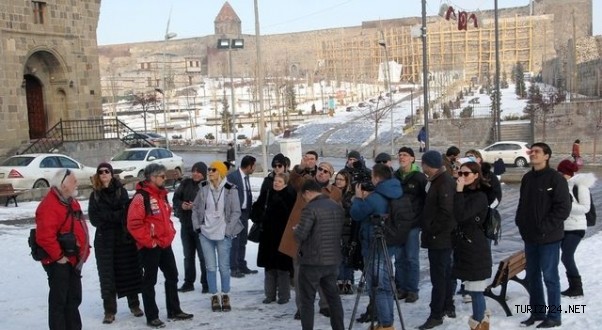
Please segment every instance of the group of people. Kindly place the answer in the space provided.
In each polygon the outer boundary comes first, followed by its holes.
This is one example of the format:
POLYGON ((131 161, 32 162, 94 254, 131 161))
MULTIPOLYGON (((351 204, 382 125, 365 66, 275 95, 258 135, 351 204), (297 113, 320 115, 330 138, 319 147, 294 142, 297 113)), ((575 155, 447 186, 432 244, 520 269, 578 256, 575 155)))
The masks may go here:
MULTIPOLYGON (((488 330, 491 322, 483 294, 492 271, 491 242, 485 235, 483 226, 489 212, 498 206, 502 198, 501 184, 477 150, 468 150, 461 158, 459 148, 450 147, 444 155, 434 150, 423 152, 419 167, 412 147, 403 147, 398 150, 399 169, 393 169, 391 154, 379 154, 372 169, 367 168, 359 152, 349 151, 345 167, 337 172, 329 162, 318 162, 318 153, 306 151, 300 163, 291 168, 290 160, 283 154, 274 155, 271 164, 272 171, 263 180, 258 199, 253 202, 249 177, 255 170, 255 157, 243 156, 239 168, 228 169, 229 162, 194 163, 190 178, 183 179, 173 196, 173 209, 167 198, 165 167, 157 164, 148 165, 132 199, 107 162, 98 165, 88 209, 90 222, 96 229, 94 244, 104 310, 103 323, 114 323, 118 297, 126 297, 133 316, 146 316, 147 325, 156 328, 164 327, 155 300, 155 287, 159 268, 164 274, 167 316, 171 320, 189 320, 194 316, 181 310, 178 293, 192 291, 197 278, 195 256, 199 257, 201 292, 210 294, 211 311, 230 311, 230 278, 258 273, 248 268, 245 258, 249 220, 262 226, 256 264, 264 269, 264 304, 289 302, 293 285, 297 309, 294 318, 301 320, 302 329, 313 329, 315 294, 319 293, 319 313, 329 317, 333 329, 344 329, 343 310, 340 294, 355 293, 355 270, 363 270, 371 302, 357 321, 377 323, 372 329, 394 330, 394 299, 414 304, 419 298, 419 248, 427 248, 431 283, 430 314, 420 329, 430 329, 442 324, 444 317, 456 318, 453 296, 458 278, 462 283, 461 291, 472 304, 473 313, 469 317, 470 330, 488 330), (409 197, 414 217, 408 225, 401 244, 386 242, 386 249, 375 249, 375 218, 386 218, 391 212, 391 202, 404 196, 409 197), (178 289, 178 273, 171 245, 176 233, 171 217, 172 211, 181 223, 180 232, 184 255, 184 284, 178 289), (139 292, 142 296, 144 312, 140 307, 139 292), (219 269, 220 291, 216 284, 219 269)), ((542 276, 547 289, 547 305, 560 305, 560 296, 583 296, 582 281, 573 257, 586 228, 585 217, 591 202, 589 189, 595 181, 593 174, 575 174, 579 169, 575 162, 563 160, 555 171, 548 166, 552 150, 544 143, 534 143, 530 153, 531 169, 522 179, 516 222, 524 242, 531 305, 545 305, 542 276), (558 266, 560 250, 570 287, 560 293, 558 266)), ((82 329, 78 308, 82 300, 81 269, 90 254, 88 228, 77 199, 77 180, 71 170, 59 170, 52 182, 52 188, 36 210, 37 242, 49 255, 41 262, 49 277, 49 329, 82 329), (69 232, 74 236, 76 249, 67 249, 59 237, 69 232)), ((540 320, 539 329, 561 325, 560 314, 551 309, 546 314, 534 309, 531 315, 523 324, 529 326, 540 320)))

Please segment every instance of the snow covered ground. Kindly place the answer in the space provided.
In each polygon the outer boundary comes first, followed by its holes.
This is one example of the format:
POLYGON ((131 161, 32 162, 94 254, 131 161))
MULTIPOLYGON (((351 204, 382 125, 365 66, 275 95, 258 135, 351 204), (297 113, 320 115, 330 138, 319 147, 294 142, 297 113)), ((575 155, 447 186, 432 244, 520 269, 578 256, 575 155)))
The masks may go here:
MULTIPOLYGON (((26 240, 32 224, 15 224, 9 220, 29 218, 33 216, 38 202, 22 202, 18 208, 0 206, 0 253, 3 263, 0 278, 0 329, 46 329, 48 288, 45 273, 40 264, 31 259, 26 240)), ((193 321, 169 322, 166 329, 300 329, 300 322, 292 319, 296 309, 293 300, 285 305, 263 305, 263 269, 258 274, 247 276, 241 279, 233 278, 231 295, 233 310, 229 313, 213 313, 210 309, 210 295, 200 293, 198 282, 196 291, 180 294, 181 305, 184 311, 196 314, 193 321)), ((602 303, 602 280, 599 275, 602 271, 602 232, 585 239, 578 248, 576 258, 584 281, 585 297, 576 299, 562 299, 563 328, 598 329, 602 323, 602 315, 597 312, 602 303), (580 305, 578 312, 569 312, 569 306, 580 305)), ((114 324, 105 326, 101 323, 103 315, 95 257, 93 252, 83 271, 83 301, 80 309, 85 329, 147 329, 144 318, 136 318, 129 314, 126 301, 122 299, 118 302, 119 310, 114 324)), ((516 312, 517 306, 525 306, 528 302, 528 295, 520 285, 513 283, 509 285, 509 305, 513 311, 514 316, 506 317, 501 307, 487 297, 488 308, 493 312, 492 329, 518 329, 520 320, 526 319, 529 315, 516 312)), ((430 284, 427 276, 423 275, 420 282, 420 299, 414 304, 401 303, 402 311, 406 329, 413 329, 423 323, 429 314, 430 284)), ((460 296, 456 296, 457 319, 444 319, 444 324, 436 329, 445 330, 468 329, 467 320, 471 312, 471 304, 462 304, 460 296)), ((160 275, 156 289, 161 319, 166 320, 162 279, 160 275)), ((177 234, 173 245, 181 281, 183 276, 181 242, 177 234)), ((342 296, 345 313, 345 322, 348 326, 356 296, 342 296)), ((250 268, 256 269, 257 244, 250 242, 247 249, 247 258, 250 268)), ((330 329, 328 319, 318 314, 315 319, 315 329, 330 329)), ((517 244, 508 238, 500 243, 496 250, 515 250, 517 244)), ((427 274, 428 264, 424 249, 421 253, 421 274, 427 274)), ((261 183, 261 178, 252 178, 251 184, 256 196, 261 183)), ((368 296, 361 296, 358 311, 363 312, 368 301, 368 296)), ((560 269, 562 288, 568 287, 561 264, 560 269)), ((368 325, 355 323, 353 329, 366 329, 368 325)), ((504 235, 514 235, 516 231, 505 230, 504 235)), ((83 210, 87 210, 87 200, 81 202, 83 210)), ((175 228, 179 231, 179 222, 174 217, 175 228)), ((396 316, 396 330, 402 329, 396 316)), ((91 239, 95 232, 91 226, 91 239)), ((356 281, 361 274, 356 271, 356 281)), ((492 272, 497 271, 497 263, 492 272)))

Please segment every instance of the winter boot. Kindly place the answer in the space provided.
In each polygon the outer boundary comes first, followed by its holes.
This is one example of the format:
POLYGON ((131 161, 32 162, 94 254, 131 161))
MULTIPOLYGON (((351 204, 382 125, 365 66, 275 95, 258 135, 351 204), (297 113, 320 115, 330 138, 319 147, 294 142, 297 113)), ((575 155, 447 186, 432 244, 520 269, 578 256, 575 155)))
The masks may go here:
POLYGON ((340 280, 337 280, 337 284, 339 295, 344 294, 344 281, 340 280))
POLYGON ((581 278, 582 277, 579 276, 575 277, 568 277, 569 287, 567 290, 561 292, 561 295, 571 297, 578 297, 583 296, 583 291, 581 278))
POLYGON ((356 321, 360 323, 364 323, 371 322, 372 320, 372 310, 373 308, 371 303, 370 302, 366 308, 366 309, 365 313, 362 313, 359 318, 356 319, 356 321))
POLYGON ((354 290, 351 281, 347 280, 344 284, 344 294, 348 294, 349 295, 354 294, 354 290))
POLYGON ((213 295, 211 298, 211 307, 213 312, 217 312, 222 310, 220 303, 220 301, 218 295, 213 295))
POLYGON ((227 294, 223 294, 222 297, 221 305, 221 309, 223 312, 227 312, 231 311, 231 307, 229 297, 227 294))
POLYGON ((486 309, 484 318, 481 322, 480 327, 481 325, 481 330, 489 330, 490 326, 491 312, 487 310, 486 309))
POLYGON ((111 313, 105 313, 102 324, 109 324, 113 323, 115 319, 115 315, 111 313))
POLYGON ((130 308, 130 312, 136 317, 140 317, 144 315, 144 313, 140 308, 139 306, 135 306, 130 308))
POLYGON ((468 321, 468 324, 470 328, 470 330, 482 330, 482 322, 475 321, 471 316, 468 321))

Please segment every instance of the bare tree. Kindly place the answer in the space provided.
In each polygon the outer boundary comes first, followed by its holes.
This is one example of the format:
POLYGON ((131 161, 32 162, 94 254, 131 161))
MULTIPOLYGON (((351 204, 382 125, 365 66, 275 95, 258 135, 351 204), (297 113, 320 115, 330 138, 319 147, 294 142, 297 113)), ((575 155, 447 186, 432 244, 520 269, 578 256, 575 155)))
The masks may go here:
POLYGON ((529 89, 527 105, 524 110, 524 112, 531 115, 532 125, 534 125, 537 118, 542 122, 542 140, 546 141, 546 128, 549 115, 553 113, 556 105, 565 101, 565 95, 563 91, 557 90, 551 88, 546 91, 542 92, 539 87, 534 84, 532 84, 529 89))
POLYGON ((458 128, 459 137, 458 138, 458 148, 462 148, 462 137, 463 129, 465 129, 468 125, 469 124, 468 120, 464 118, 459 118, 461 119, 452 119, 451 122, 452 125, 458 128))
POLYGON ((147 112, 151 105, 157 106, 158 102, 157 96, 153 91, 148 93, 143 93, 135 94, 133 99, 132 106, 140 105, 142 107, 144 123, 144 131, 147 132, 147 117, 146 119, 147 112))
MULTIPOLYGON (((374 123, 374 130, 375 136, 373 146, 373 156, 375 156, 378 143, 379 125, 382 120, 388 116, 392 109, 393 104, 385 104, 383 96, 379 96, 377 103, 374 107, 371 106, 363 108, 360 108, 360 111, 365 118, 369 121, 374 123)), ((390 133, 393 134, 393 132, 390 133)))

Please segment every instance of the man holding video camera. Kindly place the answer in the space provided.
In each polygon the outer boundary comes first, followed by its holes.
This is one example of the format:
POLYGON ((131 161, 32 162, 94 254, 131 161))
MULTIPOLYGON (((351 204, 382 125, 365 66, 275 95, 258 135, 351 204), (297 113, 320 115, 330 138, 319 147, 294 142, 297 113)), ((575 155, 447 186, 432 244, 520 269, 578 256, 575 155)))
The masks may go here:
POLYGON ((389 212, 389 201, 402 197, 402 190, 400 182, 394 178, 389 167, 383 164, 377 164, 373 166, 371 180, 357 183, 355 187, 355 197, 352 203, 350 214, 354 221, 359 221, 361 225, 360 230, 360 235, 362 254, 364 258, 367 285, 370 290, 377 290, 369 295, 375 299, 372 303, 376 309, 376 315, 380 330, 392 329, 394 319, 393 312, 393 294, 390 281, 394 275, 388 273, 385 262, 391 262, 391 258, 397 251, 397 246, 387 246, 388 255, 386 260, 382 254, 383 250, 377 253, 371 253, 370 248, 375 237, 374 233, 375 227, 381 225, 377 222, 381 217, 389 212), (375 267, 379 267, 375 272, 380 278, 373 279, 375 267), (373 259, 379 260, 375 266, 373 259))

